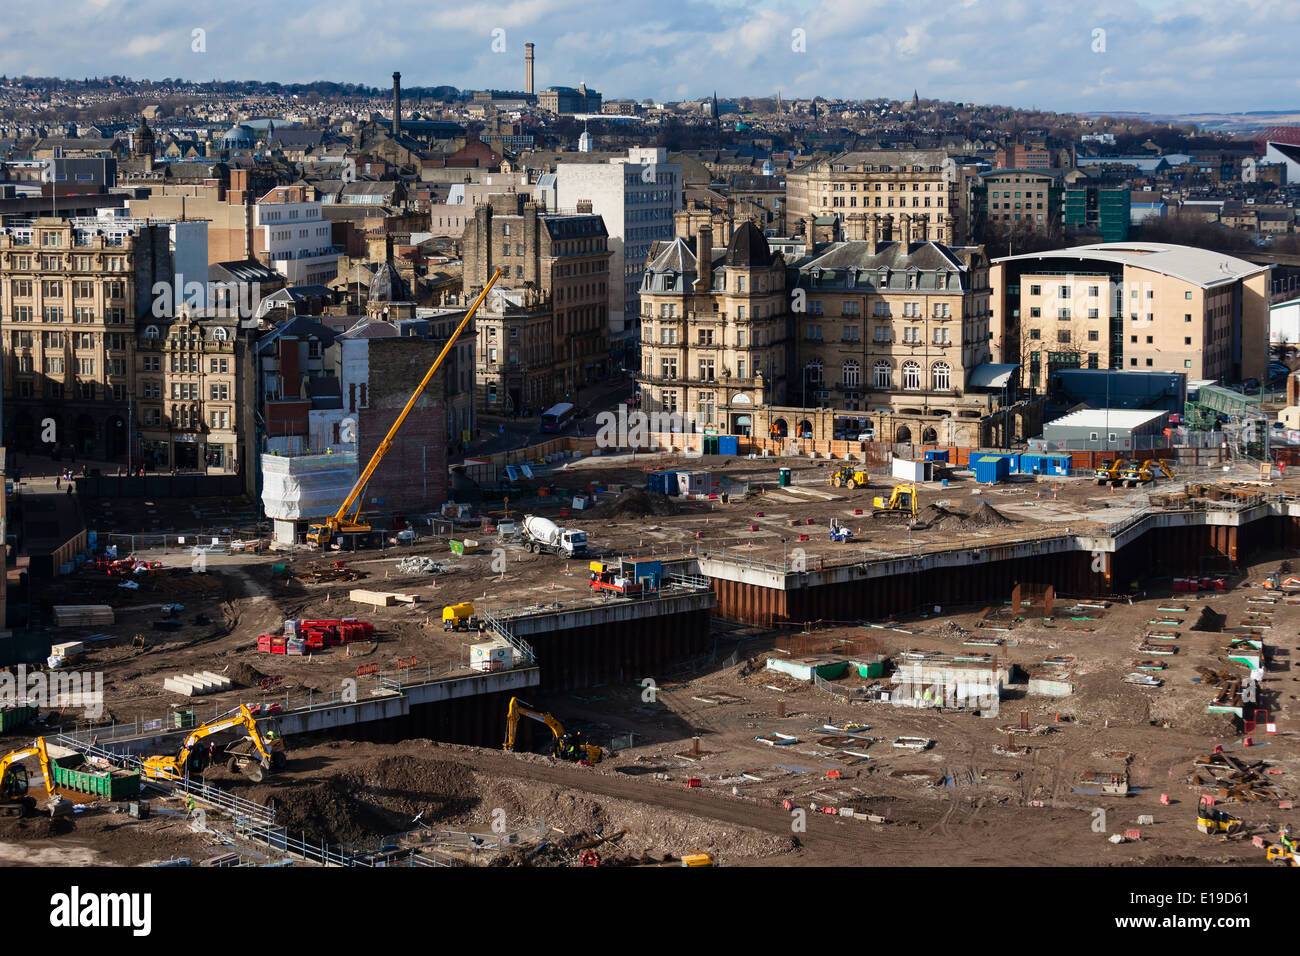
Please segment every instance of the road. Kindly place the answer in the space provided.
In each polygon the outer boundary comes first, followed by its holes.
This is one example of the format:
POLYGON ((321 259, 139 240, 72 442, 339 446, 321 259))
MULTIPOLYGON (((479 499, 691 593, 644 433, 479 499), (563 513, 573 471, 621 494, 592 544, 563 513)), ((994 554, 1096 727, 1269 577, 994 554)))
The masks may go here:
MULTIPOLYGON (((466 453, 470 457, 487 455, 541 443, 554 436, 540 431, 540 420, 537 416, 524 419, 507 419, 482 416, 480 422, 482 437, 472 440, 466 453)), ((600 412, 613 410, 633 393, 635 385, 632 373, 616 373, 607 382, 581 389, 574 402, 588 411, 587 416, 572 426, 566 434, 594 434, 595 418, 600 412)), ((462 462, 465 456, 460 456, 456 460, 462 462)))

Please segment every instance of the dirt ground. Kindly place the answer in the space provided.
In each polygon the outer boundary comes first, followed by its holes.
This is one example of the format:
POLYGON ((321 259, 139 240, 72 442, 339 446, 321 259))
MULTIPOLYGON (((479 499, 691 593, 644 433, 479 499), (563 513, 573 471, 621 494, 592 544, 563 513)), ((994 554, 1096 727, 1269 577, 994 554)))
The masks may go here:
MULTIPOLYGON (((545 818, 551 850, 531 856, 531 843, 512 852, 501 864, 570 865, 577 859, 577 841, 628 831, 599 848, 603 862, 644 862, 695 851, 709 852, 729 865, 947 864, 1114 865, 1197 864, 1263 865, 1263 852, 1249 843, 1253 833, 1271 838, 1292 813, 1277 804, 1294 798, 1300 755, 1295 736, 1296 689, 1290 665, 1300 624, 1300 605, 1247 603, 1265 595, 1255 584, 1280 558, 1259 564, 1225 592, 1148 594, 1132 603, 1058 613, 1050 622, 983 608, 942 608, 941 613, 807 633, 732 631, 740 663, 659 682, 651 700, 640 682, 532 700, 607 749, 607 759, 590 768, 540 756, 411 740, 396 744, 293 740, 287 772, 256 785, 217 768, 210 779, 257 802, 274 801, 279 820, 317 840, 362 841, 421 825, 488 832, 494 810, 503 809, 512 826, 545 818), (765 666, 768 657, 899 655, 909 652, 982 653, 1013 666, 1014 684, 994 715, 844 702, 765 666), (1197 680, 1201 668, 1245 673, 1226 659, 1230 633, 1190 630, 1206 607, 1225 617, 1226 628, 1271 617, 1266 639, 1273 653, 1261 701, 1277 724, 1277 734, 1257 733, 1249 749, 1232 718, 1205 713, 1212 690, 1197 680), (1241 760, 1261 760, 1275 799, 1226 804, 1247 826, 1238 837, 1210 837, 1195 831, 1196 790, 1187 783, 1194 759, 1218 746, 1241 760), (1178 634, 1157 688, 1123 684, 1147 632, 1162 629, 1178 634), (1050 673, 1074 684, 1075 692, 1064 699, 1025 695, 1025 677, 1050 673), (1097 771, 1126 771, 1133 791, 1128 797, 1101 795, 1082 778, 1097 771), (933 746, 918 753, 891 746, 899 735, 930 738, 933 746), (797 738, 797 743, 771 747, 756 738, 777 732, 797 738), (820 743, 850 722, 855 740, 820 743), (1138 829, 1142 839, 1113 845, 1107 836, 1138 829), (1019 728, 1023 710, 1031 733, 1015 735, 1009 751, 1006 729, 1019 728), (852 818, 814 811, 825 806, 855 809, 852 818), (802 829, 782 800, 807 813, 802 829), (856 761, 830 756, 841 749, 866 755, 856 761), (1001 646, 968 646, 970 639, 1005 641, 1001 646), (981 630, 980 619, 1007 630, 981 630)), ((83 832, 44 839, 0 840, 0 861, 65 846, 76 847, 73 858, 126 863, 195 852, 194 835, 176 825, 141 837, 130 825, 83 832)), ((872 682, 855 676, 833 684, 863 686, 872 682)))
MULTIPOLYGON (((592 768, 558 763, 547 757, 411 740, 396 744, 290 739, 289 770, 256 786, 217 769, 211 779, 259 802, 273 800, 282 823, 328 842, 367 841, 417 825, 485 831, 498 808, 515 824, 545 819, 550 851, 513 850, 501 864, 571 864, 581 843, 627 830, 599 847, 603 862, 638 862, 703 850, 732 865, 952 864, 1264 864, 1249 835, 1272 836, 1289 815, 1300 766, 1293 671, 1300 604, 1259 605, 1259 582, 1287 556, 1267 556, 1223 591, 1196 595, 1153 592, 1133 602, 1019 619, 996 602, 850 627, 766 632, 715 622, 723 664, 696 673, 656 675, 653 696, 638 682, 531 700, 607 749, 608 758, 592 768), (851 703, 765 667, 768 658, 922 653, 984 655, 1011 670, 1011 685, 996 714, 851 703), (1193 629, 1207 607, 1229 628, 1262 624, 1272 655, 1261 702, 1276 722, 1277 734, 1258 733, 1249 749, 1233 719, 1205 712, 1213 692, 1200 669, 1246 675, 1226 658, 1229 633, 1193 629), (1230 805, 1248 826, 1240 837, 1209 837, 1196 832, 1192 761, 1216 747, 1260 767, 1270 798, 1230 805), (1126 770, 1133 791, 1126 797, 1101 795, 1085 776, 1126 770), (1074 685, 1061 699, 1027 694, 1028 677, 1054 677, 1074 685), (1140 660, 1162 661, 1158 688, 1123 682, 1140 660), (899 736, 928 737, 932 745, 919 753, 892 746, 899 736), (1113 845, 1106 836, 1139 829, 1142 839, 1113 845), (853 817, 818 812, 824 807, 853 809, 853 817)), ((135 590, 100 572, 79 570, 46 603, 112 603, 118 618, 80 667, 103 672, 110 719, 158 718, 181 706, 207 713, 305 691, 331 693, 361 665, 461 668, 476 634, 442 630, 440 608, 467 599, 486 609, 590 600, 585 564, 486 540, 479 554, 453 555, 445 539, 425 539, 410 548, 352 554, 220 555, 196 575, 186 553, 161 554, 165 569, 133 577, 135 590), (374 622, 376 641, 299 658, 258 653, 257 635, 281 632, 285 618, 353 617, 374 622), (226 673, 238 686, 228 693, 194 700, 162 691, 164 677, 202 669, 226 673), (414 593, 420 603, 378 609, 346 600, 351 587, 414 593), (436 573, 400 574, 396 562, 409 554, 426 554, 442 564, 436 573), (160 622, 163 603, 185 604, 175 623, 160 622)), ((1107 489, 1081 478, 978 488, 968 479, 921 487, 922 528, 870 518, 871 500, 894 482, 873 474, 870 489, 832 489, 829 462, 781 461, 797 470, 793 488, 775 489, 776 461, 731 460, 728 501, 680 502, 640 493, 647 472, 667 462, 640 458, 634 463, 594 458, 570 464, 566 488, 594 478, 639 490, 562 520, 559 503, 543 512, 587 531, 597 552, 675 555, 724 548, 779 557, 786 543, 808 534, 809 558, 866 551, 945 546, 1110 524, 1146 505, 1151 489, 1107 489), (833 545, 826 534, 832 517, 854 530, 857 541, 833 545)), ((167 813, 144 822, 87 810, 69 832, 51 833, 29 822, 0 831, 0 863, 48 861, 135 864, 175 856, 206 857, 226 849, 167 813)), ((831 682, 842 689, 862 689, 873 682, 855 675, 831 682)))

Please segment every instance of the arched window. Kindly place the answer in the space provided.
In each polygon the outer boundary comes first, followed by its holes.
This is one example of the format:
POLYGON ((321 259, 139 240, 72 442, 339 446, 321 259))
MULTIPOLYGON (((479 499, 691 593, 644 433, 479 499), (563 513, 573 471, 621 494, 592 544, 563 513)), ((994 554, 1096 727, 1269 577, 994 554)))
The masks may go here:
POLYGON ((843 364, 842 371, 842 375, 843 385, 848 388, 855 388, 859 387, 861 380, 861 371, 859 363, 854 360, 848 360, 843 364))
POLYGON ((903 364, 902 369, 902 387, 906 390, 921 390, 921 368, 918 362, 909 361, 903 364))
POLYGON ((159 338, 159 330, 157 326, 151 325, 146 327, 144 334, 145 339, 155 339, 159 338))
POLYGON ((874 387, 878 389, 887 389, 892 387, 892 367, 887 361, 878 361, 874 364, 873 371, 873 377, 874 387))
POLYGON ((823 367, 821 360, 812 360, 805 365, 805 376, 808 384, 813 384, 820 385, 822 381, 823 367))
POLYGON ((946 391, 951 389, 951 373, 950 366, 946 363, 940 362, 932 365, 932 390, 937 391, 946 391))
POLYGON ((227 329, 219 327, 213 330, 213 339, 220 342, 227 340, 227 329))

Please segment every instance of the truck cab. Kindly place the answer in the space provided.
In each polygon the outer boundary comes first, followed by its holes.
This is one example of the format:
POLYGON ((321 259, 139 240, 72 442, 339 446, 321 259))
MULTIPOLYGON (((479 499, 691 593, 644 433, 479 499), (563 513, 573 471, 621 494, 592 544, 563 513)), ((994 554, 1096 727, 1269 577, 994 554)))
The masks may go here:
POLYGON ((565 530, 562 535, 562 547, 569 555, 582 555, 587 553, 588 548, 586 535, 583 530, 565 530))

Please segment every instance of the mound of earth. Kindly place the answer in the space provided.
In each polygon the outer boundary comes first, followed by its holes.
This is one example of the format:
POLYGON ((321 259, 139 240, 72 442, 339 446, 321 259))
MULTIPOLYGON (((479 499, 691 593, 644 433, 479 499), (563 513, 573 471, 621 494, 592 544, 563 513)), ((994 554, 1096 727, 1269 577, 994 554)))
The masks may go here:
POLYGON ((472 770, 458 763, 387 756, 320 783, 251 788, 246 795, 256 800, 274 804, 277 822, 293 833, 304 834, 309 841, 334 844, 348 843, 407 830, 418 814, 422 823, 432 824, 461 815, 477 806, 479 797, 472 770))
POLYGON ((226 672, 226 676, 239 685, 246 687, 256 687, 267 675, 243 661, 231 663, 226 672))
POLYGON ((965 527, 987 527, 1011 525, 1012 521, 986 502, 983 502, 967 517, 965 527))
POLYGON ((952 511, 937 505, 932 504, 922 509, 918 516, 920 521, 928 525, 931 530, 956 530, 964 527, 968 516, 961 513, 952 511))
POLYGON ((603 502, 585 513, 597 518, 668 516, 679 514, 681 509, 670 497, 657 493, 652 493, 642 488, 630 488, 623 491, 615 500, 603 502))

